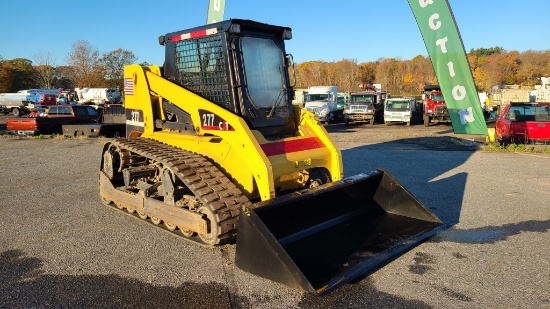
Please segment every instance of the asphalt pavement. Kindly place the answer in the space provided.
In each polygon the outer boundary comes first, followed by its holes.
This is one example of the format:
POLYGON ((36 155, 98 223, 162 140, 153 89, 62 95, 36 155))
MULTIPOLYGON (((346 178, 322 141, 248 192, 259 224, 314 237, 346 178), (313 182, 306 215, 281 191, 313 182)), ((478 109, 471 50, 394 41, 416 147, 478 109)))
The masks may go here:
MULTIPOLYGON (((470 146, 438 147, 449 141, 444 137, 427 144, 414 137, 401 141, 369 142, 342 132, 331 133, 342 152, 346 177, 380 168, 388 170, 447 226, 441 233, 408 251, 367 278, 353 284, 349 284, 322 298, 266 280, 241 270, 234 265, 235 244, 208 250, 115 209, 103 206, 98 197, 98 173, 103 139, 34 139, 0 138, 0 308, 517 308, 550 308, 550 240, 550 154, 498 153, 484 152, 470 146)), ((369 130, 369 126, 357 126, 353 131, 369 130)))

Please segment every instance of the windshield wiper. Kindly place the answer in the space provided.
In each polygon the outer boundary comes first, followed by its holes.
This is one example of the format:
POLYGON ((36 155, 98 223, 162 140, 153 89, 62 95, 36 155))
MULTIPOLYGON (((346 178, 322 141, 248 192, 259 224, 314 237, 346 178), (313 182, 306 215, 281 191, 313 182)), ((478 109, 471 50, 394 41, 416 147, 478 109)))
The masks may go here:
POLYGON ((273 115, 277 107, 280 105, 281 99, 282 98, 284 97, 284 92, 285 94, 286 89, 284 86, 279 92, 278 96, 273 106, 270 111, 266 117, 269 118, 271 118, 273 115))
POLYGON ((281 101, 281 97, 282 98, 285 96, 286 92, 286 88, 283 77, 282 67, 283 66, 279 65, 279 68, 282 85, 283 85, 281 89, 278 94, 278 96, 272 108, 266 118, 271 118, 273 115, 276 109, 279 105, 281 101))

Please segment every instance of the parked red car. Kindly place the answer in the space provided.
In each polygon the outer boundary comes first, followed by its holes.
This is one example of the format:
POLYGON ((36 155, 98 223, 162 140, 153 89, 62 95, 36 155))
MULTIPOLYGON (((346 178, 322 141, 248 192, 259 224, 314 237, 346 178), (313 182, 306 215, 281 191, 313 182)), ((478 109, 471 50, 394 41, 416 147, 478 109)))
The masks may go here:
POLYGON ((511 143, 539 143, 550 144, 550 103, 509 103, 503 110, 495 125, 495 134, 497 139, 501 145, 505 146, 511 143))

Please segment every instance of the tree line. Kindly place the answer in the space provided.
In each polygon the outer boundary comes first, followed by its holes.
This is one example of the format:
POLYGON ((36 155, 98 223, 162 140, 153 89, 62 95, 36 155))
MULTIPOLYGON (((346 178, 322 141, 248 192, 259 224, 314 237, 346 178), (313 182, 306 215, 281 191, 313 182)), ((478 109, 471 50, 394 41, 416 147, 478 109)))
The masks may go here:
MULTIPOLYGON (((55 66, 53 57, 48 52, 41 52, 33 55, 34 61, 22 58, 4 60, 0 54, 0 92, 15 92, 22 89, 39 88, 59 88, 70 89, 78 87, 108 87, 123 88, 123 66, 129 64, 136 63, 138 59, 131 51, 119 49, 100 55, 98 51, 86 41, 78 41, 73 44, 71 51, 65 60, 67 65, 55 66)), ((429 57, 419 55, 410 60, 403 60, 399 58, 381 58, 375 61, 358 63, 356 59, 344 59, 335 62, 311 61, 296 64, 295 69, 296 87, 303 88, 319 85, 336 85, 341 92, 354 92, 362 90, 360 85, 378 83, 382 85, 384 91, 397 95, 419 95, 424 84, 434 84, 438 83, 429 57)), ((550 50, 540 51, 529 50, 524 52, 507 51, 500 47, 472 49, 467 55, 476 86, 479 92, 489 91, 493 84, 517 84, 528 89, 533 89, 535 85, 540 84, 540 76, 550 76, 550 50)), ((149 64, 143 61, 144 66, 149 64)))
MULTIPOLYGON (((354 59, 345 59, 335 62, 313 61, 304 62, 296 65, 296 87, 305 88, 318 85, 333 85, 338 86, 340 92, 353 92, 362 91, 360 85, 377 83, 382 84, 382 90, 395 95, 417 95, 421 93, 423 85, 438 83, 430 58, 419 55, 410 60, 404 60, 397 58, 383 58, 370 62, 359 63, 354 59)), ((479 92, 489 92, 491 85, 500 84, 516 84, 527 89, 534 89, 534 86, 541 83, 540 77, 550 76, 550 50, 540 51, 529 50, 524 52, 506 51, 501 47, 472 49, 467 55, 468 60, 475 84, 479 92)))
MULTIPOLYGON (((42 89, 62 88, 68 89, 88 87, 111 88, 121 88, 123 84, 123 69, 124 65, 135 63, 138 59, 132 52, 121 48, 102 54, 87 41, 81 40, 75 42, 65 61, 68 65, 56 66, 54 57, 48 52, 39 52, 33 55, 34 61, 24 58, 17 58, 6 61, 0 54, 0 93, 15 92, 20 90, 37 88, 42 89)), ((146 62, 141 65, 148 65, 146 62)))

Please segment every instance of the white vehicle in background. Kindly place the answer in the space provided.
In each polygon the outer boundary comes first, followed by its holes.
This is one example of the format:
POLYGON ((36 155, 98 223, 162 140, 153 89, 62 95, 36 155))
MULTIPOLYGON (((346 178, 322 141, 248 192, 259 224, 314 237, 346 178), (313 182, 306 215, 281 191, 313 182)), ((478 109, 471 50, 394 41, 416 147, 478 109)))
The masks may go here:
POLYGON ((305 102, 308 91, 308 89, 306 88, 295 88, 294 91, 294 98, 292 102, 295 105, 297 105, 302 108, 304 107, 304 102, 305 102))
POLYGON ((408 126, 410 126, 412 121, 423 113, 422 106, 422 101, 418 105, 413 98, 406 98, 400 97, 402 98, 389 98, 385 100, 384 105, 384 121, 386 125, 393 123, 404 123, 408 126))
POLYGON ((309 87, 304 106, 305 109, 315 114, 317 118, 320 122, 325 123, 336 120, 341 118, 342 110, 339 110, 337 104, 338 94, 338 90, 336 86, 313 86, 309 87))
POLYGON ((27 99, 27 93, 0 93, 0 112, 6 115, 11 113, 16 117, 25 114, 29 111, 27 99))
POLYGON ((77 102, 80 104, 87 104, 92 105, 101 106, 108 103, 111 104, 120 104, 122 101, 122 95, 120 91, 116 88, 75 88, 74 90, 77 96, 77 102))

